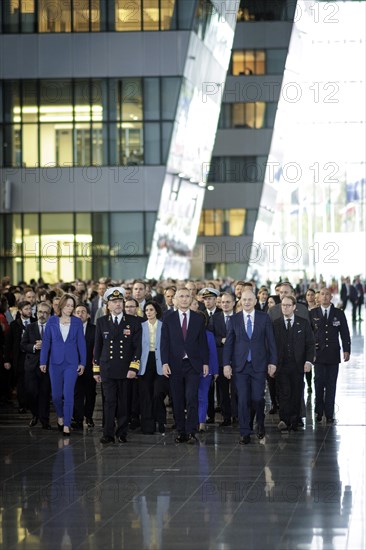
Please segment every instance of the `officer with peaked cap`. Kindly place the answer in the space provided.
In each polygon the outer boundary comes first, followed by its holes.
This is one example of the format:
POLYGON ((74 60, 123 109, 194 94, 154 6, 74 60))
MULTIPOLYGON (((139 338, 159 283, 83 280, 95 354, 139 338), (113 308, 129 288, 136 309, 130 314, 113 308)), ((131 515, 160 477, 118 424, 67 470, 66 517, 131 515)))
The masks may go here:
POLYGON ((100 441, 104 444, 113 443, 116 437, 118 442, 125 444, 128 424, 128 380, 135 377, 139 371, 141 351, 141 323, 133 316, 124 314, 123 310, 124 302, 124 289, 120 287, 111 287, 105 293, 102 299, 108 303, 109 313, 97 319, 94 353, 94 365, 93 370, 95 379, 103 384, 104 402, 104 421, 103 436, 100 441), (115 431, 115 416, 117 420, 117 427, 115 431))

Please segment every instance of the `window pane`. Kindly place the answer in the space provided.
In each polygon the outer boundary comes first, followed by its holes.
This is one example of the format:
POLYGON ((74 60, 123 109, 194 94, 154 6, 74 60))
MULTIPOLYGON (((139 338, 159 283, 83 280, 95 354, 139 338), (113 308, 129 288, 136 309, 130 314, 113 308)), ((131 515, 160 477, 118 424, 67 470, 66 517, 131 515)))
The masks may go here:
POLYGON ((137 255, 142 255, 144 251, 143 234, 143 213, 110 213, 111 235, 111 245, 114 256, 126 256, 132 258, 137 255))
POLYGON ((72 213, 52 213, 48 214, 41 214, 41 235, 42 255, 51 257, 62 256, 73 257, 74 251, 73 215, 72 213))
POLYGON ((159 82, 159 78, 144 78, 144 120, 159 120, 160 116, 160 103, 159 82))
MULTIPOLYGON (((38 166, 39 161, 38 140, 38 128, 37 124, 23 124, 22 133, 22 151, 23 157, 22 162, 22 166, 27 167, 38 166)), ((19 132, 20 135, 20 129, 19 132)), ((19 154, 20 157, 20 151, 19 154)))
POLYGON ((163 122, 162 125, 162 160, 163 164, 166 163, 170 146, 172 133, 173 129, 173 123, 171 122, 163 122))
POLYGON ((229 230, 228 234, 231 236, 239 236, 244 234, 244 230, 245 214, 246 213, 245 209, 231 209, 228 211, 229 217, 229 230))
POLYGON ((74 2, 73 23, 75 32, 89 32, 89 22, 90 18, 89 5, 89 0, 79 0, 76 2, 74 2))
POLYGON ((20 4, 20 0, 12 0, 4 2, 3 11, 4 9, 3 28, 4 32, 9 33, 19 33, 19 24, 20 4))
POLYGON ((39 9, 38 14, 39 28, 39 32, 71 32, 71 0, 64 0, 62 2, 55 2, 55 0, 39 0, 39 9))
MULTIPOLYGON (((22 165, 22 158, 21 135, 21 130, 20 125, 16 124, 17 125, 9 125, 5 126, 4 131, 4 160, 5 166, 12 166, 17 167, 22 165)), ((24 163, 24 157, 23 159, 23 165, 24 163)))
POLYGON ((30 33, 35 32, 35 0, 21 0, 21 33, 30 33))
POLYGON ((285 68, 286 59, 287 55, 287 50, 281 49, 274 49, 272 50, 267 50, 267 74, 282 74, 285 68))
POLYGON ((178 28, 182 30, 187 30, 192 28, 193 15, 195 8, 196 0, 176 0, 178 7, 178 28))
POLYGON ((144 164, 150 165, 156 165, 161 164, 160 145, 161 141, 160 132, 160 123, 145 123, 144 128, 144 140, 145 138, 144 147, 144 164))
POLYGON ((91 213, 76 213, 76 233, 75 237, 76 245, 76 254, 85 258, 90 258, 92 253, 92 248, 91 244, 93 239, 92 240, 91 219, 91 213))
POLYGON ((253 71, 254 74, 261 75, 266 74, 266 52, 262 51, 256 51, 255 54, 255 71, 253 71))
POLYGON ((104 277, 110 276, 109 258, 103 258, 98 256, 94 256, 93 258, 92 269, 92 277, 94 280, 98 280, 99 278, 104 277))
POLYGON ((267 103, 266 106, 266 125, 269 129, 274 127, 277 105, 276 103, 267 103))
POLYGON ((162 120, 174 120, 176 112, 177 105, 181 82, 179 78, 172 77, 172 78, 166 77, 162 79, 162 120))
POLYGON ((94 256, 97 257, 109 254, 109 230, 108 213, 93 213, 92 216, 93 252, 94 256))
POLYGON ((35 256, 31 257, 30 255, 22 260, 23 266, 23 280, 28 281, 32 279, 36 279, 37 280, 40 276, 40 267, 39 269, 40 262, 40 258, 35 256))
POLYGON ((254 232, 255 225, 257 217, 257 212, 259 212, 255 209, 248 209, 245 221, 245 229, 244 234, 247 235, 252 235, 254 232))
POLYGON ((244 52, 240 51, 233 51, 232 54, 232 73, 235 77, 236 76, 244 74, 244 52))
POLYGON ((130 256, 116 259, 116 261, 111 260, 111 267, 110 276, 114 279, 120 279, 122 278, 127 279, 142 278, 145 276, 147 265, 147 258, 136 257, 132 255, 130 256))
POLYGON ((3 89, 4 111, 4 118, 6 122, 21 122, 20 96, 19 85, 19 81, 3 81, 3 89))
POLYGON ((156 212, 145 212, 145 253, 149 254, 151 249, 151 245, 154 231, 157 214, 156 212))
POLYGON ((24 256, 38 256, 40 252, 39 232, 38 221, 38 214, 24 214, 23 219, 24 228, 23 231, 23 252, 24 256))
POLYGON ((178 0, 160 0, 161 12, 161 30, 172 30, 176 29, 176 11, 175 6, 178 0))
POLYGON ((136 165, 143 164, 143 135, 142 124, 123 123, 121 126, 121 134, 122 160, 122 165, 136 165))
POLYGON ((144 0, 143 5, 143 29, 147 31, 155 31, 159 30, 159 0, 144 0))
MULTIPOLYGON (((75 277, 82 280, 83 281, 87 281, 91 279, 92 279, 92 273, 93 261, 91 256, 89 257, 85 256, 82 258, 76 258, 75 267, 75 277)), ((91 249, 90 245, 89 248, 91 249)))
POLYGON ((141 30, 141 0, 115 0, 115 31, 137 31, 141 30))
POLYGON ((129 79, 127 78, 122 80, 122 120, 127 122, 140 121, 142 120, 142 94, 141 79, 129 79))

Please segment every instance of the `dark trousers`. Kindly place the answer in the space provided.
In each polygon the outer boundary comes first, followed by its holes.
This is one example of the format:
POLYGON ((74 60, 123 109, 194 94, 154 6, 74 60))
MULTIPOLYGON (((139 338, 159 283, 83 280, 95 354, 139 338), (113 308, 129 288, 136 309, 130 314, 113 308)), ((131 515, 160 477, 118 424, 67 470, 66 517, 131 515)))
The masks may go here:
POLYGON ((315 410, 316 414, 321 415, 321 417, 324 413, 327 418, 333 418, 337 380, 339 369, 339 364, 333 364, 315 363, 315 376, 314 380, 315 386, 315 410))
POLYGON ((128 379, 128 383, 129 405, 129 421, 139 419, 140 415, 140 399, 139 390, 140 386, 138 378, 128 379))
POLYGON ((18 404, 19 408, 28 408, 29 406, 27 398, 27 394, 25 384, 25 371, 24 362, 20 361, 16 368, 16 387, 18 404))
POLYGON ((219 392, 221 400, 220 403, 222 415, 225 420, 231 420, 232 413, 231 408, 231 402, 230 389, 231 381, 224 376, 222 366, 219 369, 219 375, 217 380, 220 390, 219 392))
POLYGON ((106 437, 111 437, 125 435, 127 434, 128 420, 128 379, 119 379, 103 378, 104 406, 104 418, 103 435, 106 437), (117 428, 115 431, 115 418, 117 418, 117 428))
POLYGON ((273 408, 277 409, 278 407, 278 399, 276 389, 276 382, 275 378, 271 377, 267 374, 266 376, 269 394, 270 394, 271 404, 273 408))
POLYGON ((29 367, 25 366, 24 381, 28 404, 29 407, 33 416, 38 417, 40 421, 43 425, 49 424, 50 406, 51 388, 50 379, 48 371, 44 373, 41 372, 38 366, 29 367))
POLYGON ((169 380, 165 376, 161 375, 157 375, 154 384, 153 409, 154 419, 160 424, 166 424, 167 422, 165 400, 166 396, 169 395, 169 380))
POLYGON ((193 367, 188 359, 183 359, 181 365, 177 366, 173 369, 169 379, 173 405, 174 415, 177 431, 181 434, 195 434, 198 422, 198 391, 200 379, 200 375, 193 367), (187 410, 187 417, 185 417, 185 407, 187 410))
POLYGON ((96 399, 96 382, 91 373, 84 373, 84 374, 78 377, 75 387, 74 404, 74 411, 73 416, 75 421, 79 423, 83 422, 84 418, 92 418, 94 411, 96 399))
POLYGON ((234 380, 238 397, 238 413, 240 432, 240 436, 250 435, 252 430, 251 425, 253 421, 253 416, 255 413, 258 430, 264 430, 264 423, 265 413, 264 415, 265 401, 264 396, 265 390, 266 372, 257 372, 253 370, 252 362, 246 362, 243 372, 234 372, 234 380))
POLYGON ((297 370, 295 364, 286 366, 287 367, 281 366, 276 373, 276 386, 279 403, 279 419, 287 424, 286 425, 296 427, 301 414, 301 401, 303 396, 304 382, 304 373, 297 370))
POLYGON ((153 411, 154 383, 157 377, 155 352, 149 352, 149 354, 144 375, 140 376, 138 380, 139 384, 140 403, 141 423, 141 427, 142 433, 150 434, 155 432, 155 421, 153 411))

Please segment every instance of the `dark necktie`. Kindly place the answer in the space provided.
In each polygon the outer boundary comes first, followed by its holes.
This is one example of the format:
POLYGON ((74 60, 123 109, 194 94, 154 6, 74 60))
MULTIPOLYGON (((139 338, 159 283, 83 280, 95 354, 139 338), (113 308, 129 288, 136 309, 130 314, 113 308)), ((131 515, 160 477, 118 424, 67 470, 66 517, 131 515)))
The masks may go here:
POLYGON ((187 317, 185 311, 183 314, 182 331, 184 341, 186 339, 187 329, 187 317))
POLYGON ((212 310, 209 315, 211 318, 213 314, 212 310))
POLYGON ((228 326, 229 318, 231 316, 225 316, 225 322, 226 328, 228 326))
POLYGON ((287 319, 287 331, 289 332, 291 328, 291 320, 289 319, 287 319))
POLYGON ((116 316, 114 320, 114 326, 118 328, 119 324, 118 323, 118 317, 116 316))
POLYGON ((40 334, 42 340, 43 338, 44 333, 44 329, 43 325, 40 325, 40 334))
POLYGON ((328 318, 327 313, 327 309, 325 309, 324 312, 324 319, 326 323, 328 318))
MULTIPOLYGON (((252 336, 252 323, 250 315, 248 315, 247 322, 247 334, 249 338, 250 340, 252 336)), ((249 363, 251 360, 251 349, 249 349, 247 360, 249 363)))

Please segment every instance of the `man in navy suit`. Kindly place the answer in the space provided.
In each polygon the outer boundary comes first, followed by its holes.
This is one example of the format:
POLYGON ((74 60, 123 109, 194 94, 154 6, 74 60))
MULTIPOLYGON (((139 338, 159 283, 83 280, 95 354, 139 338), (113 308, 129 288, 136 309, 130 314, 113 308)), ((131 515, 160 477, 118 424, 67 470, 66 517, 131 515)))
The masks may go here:
POLYGON ((246 290, 242 293, 241 300, 243 310, 232 317, 229 326, 223 352, 224 375, 229 379, 233 378, 237 389, 240 433, 241 437, 239 443, 244 445, 250 443, 250 434, 252 430, 251 421, 251 409, 255 410, 257 425, 257 437, 262 440, 265 434, 264 425, 264 409, 265 403, 264 398, 266 375, 267 371, 270 376, 274 376, 276 369, 277 353, 272 324, 267 314, 260 311, 255 311, 256 298, 252 290, 246 290))
POLYGON ((189 309, 192 299, 190 292, 186 289, 179 289, 176 294, 177 310, 166 316, 163 322, 161 336, 161 357, 163 365, 163 375, 170 378, 170 386, 173 404, 174 416, 179 436, 174 440, 178 443, 186 442, 193 445, 196 441, 195 434, 198 422, 198 391, 200 379, 200 375, 207 376, 208 372, 209 353, 205 327, 205 320, 201 315, 189 309), (185 407, 187 411, 187 418, 185 418, 185 407))

